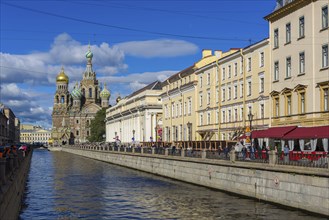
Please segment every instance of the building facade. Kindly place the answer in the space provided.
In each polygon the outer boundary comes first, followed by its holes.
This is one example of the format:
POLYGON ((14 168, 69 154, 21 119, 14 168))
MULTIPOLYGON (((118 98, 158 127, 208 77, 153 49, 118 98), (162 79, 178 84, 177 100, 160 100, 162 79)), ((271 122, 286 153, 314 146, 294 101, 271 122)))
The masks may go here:
POLYGON ((271 79, 270 95, 271 99, 270 105, 271 111, 271 125, 276 126, 293 125, 308 126, 329 125, 329 57, 328 53, 329 43, 329 22, 328 13, 329 1, 317 1, 295 0, 293 1, 277 1, 277 6, 273 12, 265 17, 269 22, 270 37, 271 45, 270 51, 271 79))
POLYGON ((107 89, 105 84, 102 92, 98 81, 96 78, 96 74, 93 70, 92 63, 93 54, 90 49, 86 54, 87 63, 85 72, 83 73, 82 80, 74 86, 74 88, 70 93, 68 89, 69 79, 65 73, 63 67, 56 79, 56 91, 54 97, 54 102, 52 116, 52 141, 55 145, 60 144, 71 144, 85 142, 87 141, 87 137, 91 135, 91 132, 89 126, 98 111, 102 108, 107 108, 109 104, 110 93, 107 89))
POLYGON ((20 142, 20 120, 16 117, 14 113, 11 109, 0 103, 0 145, 12 144, 16 144, 20 142))
POLYGON ((48 145, 51 138, 51 131, 43 129, 38 127, 38 128, 33 129, 29 130, 21 130, 20 137, 20 139, 22 143, 33 144, 39 144, 48 145))
POLYGON ((116 105, 113 106, 107 109, 106 114, 106 142, 119 141, 123 143, 130 143, 162 141, 162 102, 160 97, 161 91, 161 82, 156 81, 141 89, 122 99, 118 97, 116 105))
POLYGON ((220 140, 235 140, 243 134, 246 127, 252 123, 252 129, 254 130, 267 128, 269 125, 269 120, 270 110, 268 101, 269 101, 270 68, 269 67, 269 39, 264 40, 239 50, 232 54, 218 61, 220 68, 220 107, 220 140), (248 119, 252 116, 252 121, 248 119))

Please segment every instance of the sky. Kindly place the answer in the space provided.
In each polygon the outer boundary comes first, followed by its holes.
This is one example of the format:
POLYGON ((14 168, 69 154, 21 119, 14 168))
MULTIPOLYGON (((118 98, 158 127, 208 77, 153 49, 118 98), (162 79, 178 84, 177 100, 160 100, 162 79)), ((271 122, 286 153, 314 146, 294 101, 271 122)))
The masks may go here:
POLYGON ((114 105, 118 95, 123 97, 157 80, 163 81, 172 75, 192 65, 201 58, 202 49, 206 49, 227 51, 231 48, 242 48, 268 37, 268 22, 263 19, 275 8, 275 0, 91 0, 0 0, 0 102, 12 109, 14 113, 23 124, 33 124, 48 128, 52 126, 51 118, 54 96, 56 89, 56 77, 63 67, 70 80, 69 88, 71 92, 74 85, 82 79, 82 74, 86 67, 86 61, 85 54, 88 50, 88 44, 93 52, 93 68, 100 83, 106 82, 107 86, 111 93, 110 104, 114 105))

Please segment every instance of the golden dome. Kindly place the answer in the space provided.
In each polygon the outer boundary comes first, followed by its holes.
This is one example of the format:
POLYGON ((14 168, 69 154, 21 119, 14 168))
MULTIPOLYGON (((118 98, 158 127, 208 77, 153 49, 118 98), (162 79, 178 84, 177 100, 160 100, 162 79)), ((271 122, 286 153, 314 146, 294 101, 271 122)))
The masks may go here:
POLYGON ((69 81, 69 79, 67 75, 65 74, 64 69, 62 66, 61 72, 57 75, 56 80, 56 82, 63 82, 68 83, 69 81))

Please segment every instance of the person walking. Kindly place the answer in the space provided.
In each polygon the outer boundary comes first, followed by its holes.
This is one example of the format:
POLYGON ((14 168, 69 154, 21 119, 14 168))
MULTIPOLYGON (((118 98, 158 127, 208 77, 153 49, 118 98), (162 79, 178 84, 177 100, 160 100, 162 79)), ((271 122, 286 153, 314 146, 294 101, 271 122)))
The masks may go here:
POLYGON ((285 145, 284 148, 284 162, 287 163, 289 162, 289 149, 288 145, 285 145))

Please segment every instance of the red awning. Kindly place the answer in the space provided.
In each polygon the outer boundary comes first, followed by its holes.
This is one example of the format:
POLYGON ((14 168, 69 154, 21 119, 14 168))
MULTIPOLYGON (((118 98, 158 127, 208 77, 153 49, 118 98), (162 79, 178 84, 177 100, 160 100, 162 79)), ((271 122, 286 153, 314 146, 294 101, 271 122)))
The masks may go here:
POLYGON ((285 127, 272 127, 265 130, 257 130, 252 132, 252 138, 281 138, 283 137, 290 132, 297 128, 297 126, 287 126, 285 127))
POLYGON ((320 126, 318 127, 299 127, 287 134, 282 138, 287 139, 298 139, 307 138, 311 139, 318 138, 329 138, 329 126, 320 126))

